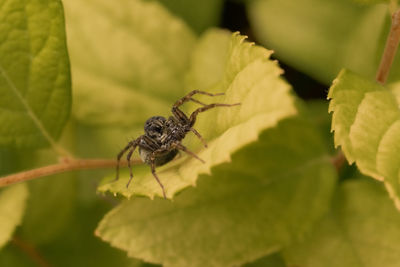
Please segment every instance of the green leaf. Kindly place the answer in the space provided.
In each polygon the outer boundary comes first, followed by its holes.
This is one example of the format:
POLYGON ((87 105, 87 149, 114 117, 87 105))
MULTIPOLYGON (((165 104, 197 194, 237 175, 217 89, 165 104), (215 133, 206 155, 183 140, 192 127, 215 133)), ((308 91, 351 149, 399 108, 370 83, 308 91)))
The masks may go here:
MULTIPOLYGON (((352 0, 354 1, 354 2, 366 5, 370 5, 379 4, 385 2, 389 3, 390 2, 394 0, 352 0)), ((395 0, 396 1, 398 0, 395 0)))
POLYGON ((30 197, 27 205, 27 209, 21 229, 21 237, 37 244, 46 243, 50 242, 58 236, 65 230, 67 230, 73 215, 73 211, 75 207, 76 189, 76 182, 74 178, 71 174, 60 174, 58 175, 54 175, 45 179, 39 179, 29 183, 30 197))
POLYGON ((309 118, 319 129, 324 138, 325 143, 328 150, 332 155, 336 154, 337 152, 334 146, 333 135, 330 131, 331 127, 331 120, 329 112, 328 114, 329 101, 325 100, 310 100, 306 102, 303 110, 304 116, 309 118))
MULTIPOLYGON (((259 41, 275 51, 278 59, 326 84, 330 83, 340 70, 345 67, 372 79, 378 67, 389 28, 390 16, 387 5, 376 5, 364 6, 349 0, 337 0, 333 1, 317 0, 282 1, 277 0, 257 0, 248 2, 248 8, 249 18, 255 34, 259 41)), ((389 79, 397 81, 400 77, 400 55, 397 55, 389 79)))
POLYGON ((244 267, 286 267, 286 265, 280 254, 278 254, 276 253, 262 258, 255 261, 251 263, 245 264, 244 267))
MULTIPOLYGON (((42 266, 48 265, 60 267, 81 266, 86 266, 107 267, 111 266, 126 267, 149 267, 154 266, 126 257, 125 253, 109 246, 93 235, 93 231, 101 217, 110 209, 111 205, 102 198, 98 198, 90 204, 81 201, 74 211, 74 215, 73 219, 68 221, 68 228, 60 232, 59 236, 47 243, 42 243, 38 244, 32 239, 21 237, 18 232, 18 244, 12 243, 0 251, 0 266, 10 266, 15 267, 20 266, 24 267, 29 266, 35 266, 32 260, 39 258, 45 263, 42 266), (26 252, 24 245, 29 247, 38 254, 34 257, 26 252)), ((93 196, 96 193, 92 183, 90 192, 93 196)), ((48 217, 47 219, 50 223, 53 217, 48 217)))
MULTIPOLYGON (((269 60, 270 51, 263 48, 244 41, 245 37, 234 33, 229 41, 228 55, 223 75, 218 84, 212 88, 196 88, 212 92, 225 92, 225 96, 215 97, 197 97, 204 102, 228 103, 232 104, 240 102, 241 106, 217 108, 200 115, 196 123, 195 127, 208 142, 208 148, 204 149, 198 140, 191 136, 186 144, 192 151, 196 151, 199 157, 205 160, 205 164, 191 157, 184 155, 180 159, 160 168, 158 174, 166 189, 167 195, 170 199, 176 192, 195 184, 199 174, 209 174, 212 167, 230 161, 230 155, 242 147, 257 140, 261 131, 275 126, 279 120, 297 113, 294 103, 294 98, 290 93, 290 87, 279 76, 282 71, 275 62, 269 60), (214 123, 210 123, 211 117, 214 123)), ((130 175, 127 170, 121 173, 122 179, 116 182, 110 183, 115 177, 114 172, 98 190, 104 192, 108 191, 129 197, 135 194, 148 196, 152 198, 156 195, 162 196, 162 190, 150 172, 147 166, 143 168, 134 168, 135 178, 129 188, 125 188, 130 175)), ((203 57, 209 57, 208 53, 214 54, 214 49, 203 51, 203 57)), ((195 71, 203 69, 202 67, 191 67, 195 71)), ((199 48, 203 49, 201 42, 199 48)), ((222 41, 219 37, 216 41, 222 41)), ((199 64, 206 62, 202 60, 199 64)), ((225 35, 224 31, 220 34, 225 35)))
POLYGON ((25 210, 26 201, 28 194, 27 186, 24 184, 19 184, 7 188, 0 191, 0 248, 4 246, 11 237, 16 227, 16 226, 20 224, 25 210))
POLYGON ((70 53, 74 88, 74 106, 73 113, 79 122, 92 125, 104 125, 129 129, 133 135, 143 128, 144 121, 151 116, 168 112, 174 100, 182 96, 185 88, 182 77, 189 65, 189 57, 195 41, 195 36, 189 28, 180 20, 170 14, 159 3, 136 0, 109 1, 103 0, 86 1, 73 0, 65 2, 66 15, 67 19, 68 44, 70 53))
POLYGON ((18 147, 43 147, 50 144, 56 146, 54 140, 58 138, 70 112, 71 100, 69 63, 66 46, 64 24, 63 9, 60 1, 54 1, 46 0, 20 1, 0 0, 0 23, 0 121, 2 126, 0 130, 0 145, 14 145, 18 147))
POLYGON ((288 266, 327 267, 379 267, 383 266, 392 267, 399 266, 400 258, 400 248, 398 244, 400 237, 400 215, 396 210, 384 190, 382 185, 375 181, 363 179, 345 181, 336 196, 333 209, 315 228, 314 233, 307 239, 285 250, 283 254, 288 266))
POLYGON ((217 29, 212 29, 205 32, 199 40, 191 56, 191 65, 187 77, 187 83, 189 88, 211 88, 218 85, 224 74, 229 54, 230 42, 232 33, 227 30, 217 29))
POLYGON ((223 0, 204 0, 200 1, 196 0, 157 0, 164 5, 175 15, 184 19, 187 24, 194 30, 198 33, 204 32, 207 28, 218 25, 222 14, 223 0))
MULTIPOLYGON (((50 243, 39 245, 38 250, 44 255, 42 256, 55 266, 65 267, 76 266, 86 266, 107 267, 111 266, 126 267, 151 267, 152 265, 144 263, 138 260, 128 258, 125 253, 109 246, 93 235, 93 232, 98 222, 105 213, 110 209, 111 205, 103 200, 99 198, 94 202, 89 204, 80 202, 75 211, 73 220, 69 222, 67 231, 63 231, 59 237, 50 243)), ((95 193, 95 188, 92 187, 91 194, 95 193)))
POLYGON ((396 204, 400 209, 400 186, 399 182, 400 172, 400 156, 398 152, 400 148, 400 112, 399 107, 400 103, 394 92, 376 83, 365 79, 349 71, 343 70, 337 77, 329 91, 328 97, 332 99, 328 110, 333 111, 332 120, 332 129, 335 133, 335 146, 341 146, 346 157, 350 163, 355 162, 362 173, 373 177, 379 180, 384 180, 390 194, 395 200, 396 204))
POLYGON ((17 168, 17 154, 15 150, 8 147, 0 147, 0 174, 1 176, 12 172, 16 170, 17 168))
POLYGON ((213 167, 211 176, 203 175, 199 180, 196 188, 190 188, 177 195, 172 202, 161 199, 150 200, 145 198, 136 198, 125 201, 105 216, 96 230, 96 234, 113 246, 126 250, 129 256, 166 266, 236 266, 275 252, 308 233, 314 222, 321 217, 328 208, 335 182, 336 174, 327 156, 321 136, 309 123, 299 119, 289 119, 279 122, 277 127, 264 131, 259 137, 259 141, 243 148, 232 155, 232 162, 213 167))

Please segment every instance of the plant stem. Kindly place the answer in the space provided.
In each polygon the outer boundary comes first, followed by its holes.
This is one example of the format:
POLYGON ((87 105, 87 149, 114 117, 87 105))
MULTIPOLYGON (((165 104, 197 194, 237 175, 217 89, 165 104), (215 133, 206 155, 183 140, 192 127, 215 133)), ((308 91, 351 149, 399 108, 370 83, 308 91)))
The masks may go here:
MULTIPOLYGON (((29 180, 41 177, 70 171, 79 170, 90 169, 113 168, 117 166, 117 160, 99 159, 68 159, 63 162, 34 169, 10 175, 0 178, 0 187, 2 187, 29 180)), ((130 161, 132 165, 137 165, 143 162, 138 159, 130 161)), ((121 161, 120 166, 127 166, 127 161, 121 161)))
POLYGON ((400 38, 400 10, 397 10, 392 16, 392 23, 391 27, 390 32, 387 39, 385 49, 381 59, 381 62, 377 72, 376 79, 380 84, 385 84, 392 64, 399 44, 400 38))

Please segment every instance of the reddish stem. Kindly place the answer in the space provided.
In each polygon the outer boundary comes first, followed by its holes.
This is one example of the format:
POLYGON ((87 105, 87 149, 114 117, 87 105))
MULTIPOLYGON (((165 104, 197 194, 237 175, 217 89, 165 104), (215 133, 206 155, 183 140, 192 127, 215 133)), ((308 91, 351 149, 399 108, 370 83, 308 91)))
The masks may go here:
POLYGON ((396 53, 399 44, 400 38, 400 10, 397 10, 392 16, 392 23, 391 27, 390 32, 387 39, 385 49, 381 59, 380 65, 377 72, 376 79, 380 84, 385 84, 396 53))
MULTIPOLYGON (((29 180, 41 177, 65 172, 69 171, 89 169, 111 168, 115 168, 117 164, 117 160, 99 159, 73 159, 60 163, 46 166, 22 172, 15 174, 10 175, 0 178, 0 187, 2 187, 29 180)), ((131 160, 132 164, 136 165, 142 162, 138 159, 136 160, 131 160)), ((121 161, 121 166, 127 166, 127 161, 121 161)))

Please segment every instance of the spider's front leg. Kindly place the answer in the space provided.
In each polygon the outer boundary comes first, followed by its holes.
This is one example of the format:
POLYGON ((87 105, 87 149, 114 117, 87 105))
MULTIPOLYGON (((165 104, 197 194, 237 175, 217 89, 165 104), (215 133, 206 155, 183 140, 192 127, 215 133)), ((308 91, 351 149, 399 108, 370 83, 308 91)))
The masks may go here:
POLYGON ((225 94, 223 93, 218 93, 214 94, 198 90, 193 90, 185 96, 180 99, 176 101, 172 108, 172 112, 175 117, 179 120, 183 122, 188 122, 189 118, 184 114, 184 112, 179 109, 180 106, 189 101, 191 101, 197 103, 201 105, 206 106, 207 105, 191 97, 196 94, 201 94, 211 96, 219 96, 225 94))
POLYGON ((164 199, 167 199, 164 187, 159 178, 157 174, 156 175, 155 164, 155 158, 162 152, 164 151, 160 150, 157 150, 153 152, 152 153, 150 159, 150 165, 151 171, 156 180, 160 186, 162 190, 164 199))
MULTIPOLYGON (((205 107, 207 106, 207 105, 191 97, 196 94, 200 94, 210 96, 217 96, 224 95, 224 93, 215 93, 215 94, 203 91, 197 90, 193 90, 185 96, 183 97, 174 104, 172 110, 173 115, 181 122, 187 125, 191 124, 190 123, 190 120, 183 111, 182 111, 178 108, 185 103, 189 101, 191 101, 199 104, 205 107)), ((195 129, 191 127, 190 130, 192 132, 197 136, 206 148, 207 148, 207 144, 206 142, 200 134, 195 129)))
POLYGON ((205 104, 191 97, 196 94, 201 94, 209 96, 217 96, 224 95, 224 93, 215 93, 215 94, 203 91, 197 90, 193 90, 185 96, 183 97, 174 104, 173 108, 177 108, 185 103, 185 102, 192 101, 194 102, 202 105, 205 106, 205 104))
POLYGON ((133 177, 133 174, 131 164, 131 160, 130 160, 133 153, 137 146, 139 142, 137 141, 136 140, 132 147, 132 149, 128 152, 127 156, 128 166, 130 173, 130 177, 128 183, 126 184, 126 188, 128 188, 131 181, 133 177))
MULTIPOLYGON (((121 157, 131 148, 132 148, 132 153, 130 152, 128 153, 132 154, 136 147, 138 142, 138 139, 135 140, 130 142, 129 142, 126 147, 119 152, 117 156, 116 176, 114 182, 118 180, 119 179, 119 175, 120 161, 121 157)), ((129 160, 128 159, 128 164, 130 164, 129 160)))
POLYGON ((240 103, 230 104, 213 103, 213 104, 206 105, 202 107, 197 109, 190 115, 189 120, 189 124, 192 128, 194 124, 195 124, 197 116, 200 113, 216 107, 230 107, 240 105, 240 103))

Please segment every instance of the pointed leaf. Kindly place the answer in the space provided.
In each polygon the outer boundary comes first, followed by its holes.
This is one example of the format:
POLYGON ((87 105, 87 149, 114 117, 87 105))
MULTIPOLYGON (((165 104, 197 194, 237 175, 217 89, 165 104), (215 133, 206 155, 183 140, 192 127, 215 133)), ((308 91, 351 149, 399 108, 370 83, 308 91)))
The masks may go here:
POLYGON ((28 190, 26 184, 19 184, 14 186, 4 189, 0 191, 0 248, 4 246, 11 237, 15 229, 21 222, 25 209, 26 201, 28 194, 28 190))
POLYGON ((265 131, 259 136, 259 141, 243 148, 232 155, 232 162, 214 167, 211 176, 204 175, 199 179, 197 187, 188 189, 176 196, 172 202, 161 199, 150 200, 145 198, 135 198, 125 201, 106 215, 97 228, 96 234, 116 247, 126 250, 129 256, 166 266, 237 266, 275 252, 306 234, 317 219, 328 209, 335 182, 336 174, 327 156, 321 136, 310 124, 298 119, 288 119, 279 123, 277 127, 265 131))
POLYGON ((396 91, 392 91, 376 83, 362 78, 355 74, 345 70, 339 74, 338 78, 334 81, 329 93, 328 97, 332 99, 330 105, 330 111, 333 111, 332 120, 332 130, 335 131, 335 145, 341 147, 350 163, 355 161, 361 172, 380 180, 384 179, 389 192, 396 202, 396 204, 400 209, 400 186, 399 182, 400 172, 400 155, 398 152, 400 148, 400 112, 398 98, 396 100, 396 91))
POLYGON ((0 145, 14 145, 20 147, 42 147, 50 144, 54 145, 69 115, 71 102, 69 63, 66 47, 64 24, 63 9, 60 1, 54 1, 46 0, 20 1, 0 0, 0 23, 0 122, 2 126, 0 130, 0 145))
MULTIPOLYGON (((235 33, 230 40, 215 37, 217 41, 225 40, 229 42, 228 56, 219 58, 226 61, 224 71, 219 83, 211 88, 196 88, 211 92, 225 92, 225 96, 215 97, 197 97, 204 102, 231 104, 241 102, 240 106, 216 108, 200 115, 194 127, 208 142, 208 148, 204 149, 198 140, 193 138, 185 140, 187 145, 192 151, 196 151, 199 157, 205 160, 205 164, 191 157, 184 155, 178 160, 162 167, 158 173, 166 189, 167 196, 172 197, 176 191, 195 184, 199 174, 209 174, 212 167, 230 161, 230 155, 245 145, 257 140, 260 132, 265 129, 275 126, 278 121, 286 117, 296 114, 294 99, 290 92, 290 87, 279 76, 282 71, 275 62, 269 60, 270 51, 243 40, 246 38, 235 33)), ((135 168, 135 178, 130 187, 126 188, 129 175, 127 170, 121 174, 123 178, 116 182, 110 183, 109 181, 114 179, 115 173, 98 189, 103 192, 109 191, 113 193, 118 193, 128 197, 134 194, 146 195, 152 198, 155 195, 163 196, 160 187, 146 165, 145 168, 135 168)), ((204 49, 204 58, 214 53, 214 49, 204 49)), ((192 67, 195 72, 203 68, 192 67)), ((199 62, 193 61, 199 64, 206 63, 203 61, 199 62)), ((198 49, 203 49, 201 42, 198 49)))
POLYGON ((287 249, 283 253, 288 266, 327 267, 334 267, 338 266, 345 267, 398 267, 400 260, 400 248, 398 244, 400 237, 400 215, 396 210, 380 183, 365 179, 358 179, 345 182, 341 187, 335 199, 333 210, 319 223, 311 237, 287 249))

